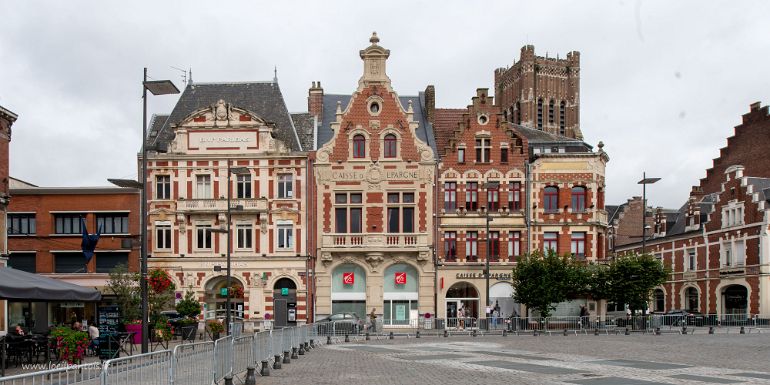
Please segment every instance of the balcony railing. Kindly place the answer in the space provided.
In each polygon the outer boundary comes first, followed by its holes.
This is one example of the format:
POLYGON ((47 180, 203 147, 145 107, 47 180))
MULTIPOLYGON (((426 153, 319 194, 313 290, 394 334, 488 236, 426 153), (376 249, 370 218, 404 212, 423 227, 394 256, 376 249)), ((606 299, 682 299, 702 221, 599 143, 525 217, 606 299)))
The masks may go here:
MULTIPOLYGON (((227 211, 227 199, 191 199, 187 200, 181 200, 177 201, 177 210, 184 212, 223 212, 227 211)), ((267 211, 268 207, 268 203, 267 199, 231 199, 231 208, 235 209, 237 206, 242 206, 242 211, 267 211)))
POLYGON ((322 237, 322 247, 351 247, 355 248, 382 247, 390 247, 409 248, 421 246, 427 246, 428 234, 401 234, 385 233, 383 234, 329 234, 322 237))

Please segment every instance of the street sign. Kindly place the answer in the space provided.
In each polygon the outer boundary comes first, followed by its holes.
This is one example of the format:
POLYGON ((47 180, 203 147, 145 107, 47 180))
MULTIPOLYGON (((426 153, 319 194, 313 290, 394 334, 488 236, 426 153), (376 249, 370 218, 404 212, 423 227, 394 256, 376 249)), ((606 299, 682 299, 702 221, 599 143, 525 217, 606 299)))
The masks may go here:
POLYGON ((221 288, 220 291, 220 295, 225 296, 229 295, 228 294, 228 288, 221 288))
POLYGON ((216 265, 212 268, 214 268, 214 272, 221 272, 222 268, 221 265, 216 265))
POLYGON ((289 295, 289 289, 287 288, 282 288, 281 290, 281 294, 282 296, 286 296, 289 295))

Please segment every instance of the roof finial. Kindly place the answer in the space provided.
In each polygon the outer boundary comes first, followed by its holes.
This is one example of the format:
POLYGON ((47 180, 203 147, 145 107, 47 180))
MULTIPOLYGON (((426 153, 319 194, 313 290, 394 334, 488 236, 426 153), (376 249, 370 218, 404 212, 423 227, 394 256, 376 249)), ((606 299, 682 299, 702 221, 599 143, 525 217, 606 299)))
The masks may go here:
POLYGON ((186 84, 193 84, 193 81, 191 68, 189 68, 188 73, 189 71, 188 79, 188 83, 186 84))
POLYGON ((275 66, 274 69, 274 76, 273 83, 278 83, 277 74, 277 66, 275 66))
POLYGON ((371 45, 375 45, 380 41, 377 35, 376 31, 374 31, 369 41, 373 44, 371 45))

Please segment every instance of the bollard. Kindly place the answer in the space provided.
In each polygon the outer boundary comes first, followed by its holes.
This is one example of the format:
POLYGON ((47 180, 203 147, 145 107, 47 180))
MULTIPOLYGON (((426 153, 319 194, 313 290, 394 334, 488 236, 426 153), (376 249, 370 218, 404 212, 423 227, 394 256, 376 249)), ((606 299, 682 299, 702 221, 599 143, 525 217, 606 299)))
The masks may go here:
POLYGON ((307 345, 311 348, 315 347, 314 346, 314 339, 310 339, 309 345, 307 345))
POLYGON ((598 336, 599 334, 599 329, 597 328, 595 328, 594 333, 595 336, 598 336))
POLYGON ((682 329, 682 334, 685 334, 686 336, 687 332, 687 326, 683 326, 682 329))
POLYGON ((503 337, 507 337, 507 330, 504 329, 502 332, 502 335, 503 337))
POLYGON ((533 336, 537 337, 538 335, 538 330, 534 329, 536 330, 533 330, 533 336))
POLYGON ((661 335, 660 327, 656 327, 655 329, 655 333, 653 334, 657 335, 661 335))
POLYGON ((277 354, 273 357, 275 358, 274 360, 273 369, 277 370, 282 368, 281 361, 281 355, 279 354, 277 354))
POLYGON ((251 366, 247 366, 247 372, 246 377, 244 381, 244 385, 256 385, 256 381, 255 368, 251 366))
POLYGON ((628 327, 626 327, 625 330, 624 335, 630 335, 630 331, 628 327))
POLYGON ((443 335, 446 339, 448 336, 448 331, 446 330, 445 329, 443 335))
POLYGON ((332 344, 331 339, 331 337, 329 336, 327 336, 327 345, 331 345, 332 344))
POLYGON ((345 337, 344 342, 350 342, 349 335, 347 334, 345 334, 345 337))
POLYGON ((415 338, 421 338, 419 329, 417 332, 416 330, 416 334, 415 338))
POLYGON ((305 355, 305 347, 303 342, 302 344, 300 344, 298 352, 299 355, 305 355))
POLYGON ((472 332, 472 335, 473 337, 477 337, 477 330, 474 329, 472 332))
POLYGON ((370 341, 370 336, 369 332, 366 332, 365 335, 365 339, 366 341, 370 341))
POLYGON ((745 334, 745 327, 743 326, 740 327, 740 332, 738 333, 742 334, 745 334))
POLYGON ((394 335, 393 332, 390 332, 389 335, 389 339, 392 339, 390 340, 394 339, 394 335))
POLYGON ((298 351, 296 347, 292 347, 291 354, 291 359, 298 359, 298 351))
POLYGON ((230 375, 226 375, 224 379, 224 384, 227 385, 233 385, 232 376, 230 375))
POLYGON ((714 328, 715 327, 711 326, 710 325, 708 334, 714 334, 714 328))
POLYGON ((567 336, 568 334, 568 330, 566 329, 564 329, 563 334, 563 336, 567 336))
POLYGON ((269 363, 267 360, 262 360, 261 362, 261 366, 260 375, 264 377, 269 376, 270 376, 270 372, 269 363))
POLYGON ((283 354, 283 364, 288 364, 291 362, 290 353, 289 351, 284 351, 283 354))
POLYGON ((304 342, 302 345, 304 346, 304 351, 308 353, 311 348, 310 344, 308 342, 304 342))

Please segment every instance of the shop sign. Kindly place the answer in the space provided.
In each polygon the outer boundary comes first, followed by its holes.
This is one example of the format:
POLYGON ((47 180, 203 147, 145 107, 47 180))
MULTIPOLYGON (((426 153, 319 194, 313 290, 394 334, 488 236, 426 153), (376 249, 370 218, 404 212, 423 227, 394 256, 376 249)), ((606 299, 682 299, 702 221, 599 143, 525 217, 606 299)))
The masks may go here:
POLYGON ((84 308, 84 303, 82 302, 62 302, 60 306, 63 308, 84 308))
POLYGON ((281 294, 282 296, 286 296, 289 295, 289 289, 287 288, 282 288, 281 290, 281 294))
POLYGON ((354 272, 343 272, 343 277, 342 277, 344 286, 345 285, 353 285, 354 283, 354 272))
POLYGON ((407 277, 406 272, 396 272, 395 275, 395 284, 398 285, 405 285, 407 281, 407 277))
POLYGON ((226 288, 221 288, 220 291, 220 295, 225 296, 229 295, 228 294, 228 288, 224 287, 226 288))
MULTIPOLYGON (((456 276, 457 279, 482 279, 486 278, 486 274, 482 271, 483 272, 477 272, 457 273, 456 276)), ((511 273, 491 273, 489 276, 490 279, 494 279, 504 281, 512 280, 511 273)))

